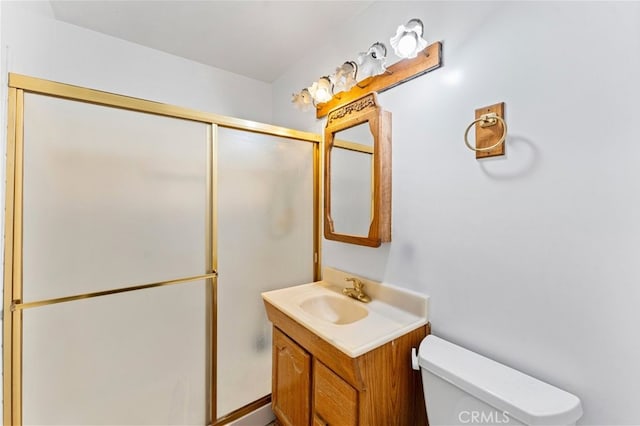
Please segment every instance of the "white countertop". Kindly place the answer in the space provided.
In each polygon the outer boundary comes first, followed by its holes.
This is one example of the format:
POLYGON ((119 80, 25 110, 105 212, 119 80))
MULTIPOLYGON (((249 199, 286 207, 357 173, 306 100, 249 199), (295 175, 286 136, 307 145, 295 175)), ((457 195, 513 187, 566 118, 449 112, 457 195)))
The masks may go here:
POLYGON ((262 298, 311 331, 349 356, 355 358, 427 323, 428 319, 428 296, 391 285, 378 283, 341 271, 325 267, 323 275, 324 279, 320 281, 262 293, 262 298), (367 309, 368 313, 365 317, 349 324, 335 324, 317 317, 303 310, 300 305, 308 299, 324 295, 344 298, 367 309), (342 288, 351 287, 351 283, 345 282, 345 277, 357 277, 365 284, 364 290, 373 300, 366 304, 342 295, 342 288))

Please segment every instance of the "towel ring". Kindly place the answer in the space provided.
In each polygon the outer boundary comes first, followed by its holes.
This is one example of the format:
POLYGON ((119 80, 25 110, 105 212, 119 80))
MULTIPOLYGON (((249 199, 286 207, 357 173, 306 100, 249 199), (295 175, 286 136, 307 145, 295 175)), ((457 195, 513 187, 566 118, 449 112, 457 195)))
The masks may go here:
POLYGON ((506 139, 507 131, 507 125, 504 119, 495 113, 490 113, 481 115, 479 119, 474 120, 466 129, 464 135, 464 141, 466 145, 470 150, 478 152, 483 152, 492 150, 502 144, 503 144, 506 139), (481 123, 480 126, 483 127, 489 127, 495 125, 499 120, 502 124, 503 130, 503 134, 501 138, 493 145, 488 147, 478 148, 472 146, 468 140, 468 134, 471 128, 477 123, 481 123))

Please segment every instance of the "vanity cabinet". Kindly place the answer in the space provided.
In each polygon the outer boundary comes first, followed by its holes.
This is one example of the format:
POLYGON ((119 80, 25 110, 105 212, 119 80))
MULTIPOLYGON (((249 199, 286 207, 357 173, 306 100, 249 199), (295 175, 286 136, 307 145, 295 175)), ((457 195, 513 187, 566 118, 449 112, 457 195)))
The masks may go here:
POLYGON ((265 300, 267 314, 274 327, 273 335, 272 407, 279 424, 287 426, 354 426, 359 425, 376 426, 381 425, 392 426, 427 425, 420 374, 411 368, 411 347, 418 347, 423 338, 430 332, 429 324, 417 328, 393 340, 355 358, 350 357, 297 322, 265 300))
POLYGON ((274 329, 273 338, 273 360, 272 379, 273 389, 278 389, 278 393, 272 392, 272 409, 282 424, 288 426, 305 425, 309 424, 310 387, 311 379, 311 357, 307 352, 277 329, 274 329))
POLYGON ((336 425, 353 426, 357 426, 358 408, 358 394, 357 390, 343 380, 318 360, 314 358, 313 373, 313 414, 314 426, 336 425))

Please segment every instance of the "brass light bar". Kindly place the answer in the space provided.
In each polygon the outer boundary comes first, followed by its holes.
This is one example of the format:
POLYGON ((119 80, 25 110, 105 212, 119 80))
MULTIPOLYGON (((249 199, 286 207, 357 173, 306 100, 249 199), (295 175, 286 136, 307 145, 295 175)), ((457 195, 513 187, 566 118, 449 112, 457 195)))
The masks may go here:
POLYGON ((195 276, 146 284, 101 291, 77 295, 31 302, 26 303, 22 303, 19 301, 14 301, 11 306, 11 311, 15 311, 67 302, 116 294, 153 288, 167 286, 218 277, 215 271, 211 273, 195 276))

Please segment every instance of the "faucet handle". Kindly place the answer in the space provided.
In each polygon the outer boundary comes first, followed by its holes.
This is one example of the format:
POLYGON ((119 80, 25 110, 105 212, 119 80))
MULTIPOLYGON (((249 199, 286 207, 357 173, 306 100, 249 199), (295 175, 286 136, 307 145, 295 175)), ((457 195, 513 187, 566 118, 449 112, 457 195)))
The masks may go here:
POLYGON ((348 277, 344 279, 349 282, 353 282, 354 287, 357 291, 361 291, 363 289, 364 285, 360 279, 353 277, 348 277))

